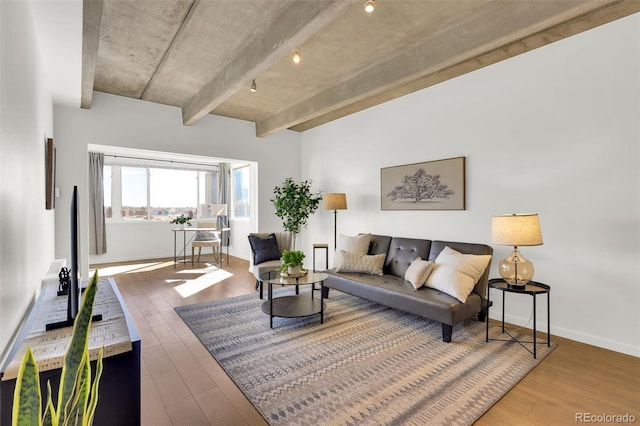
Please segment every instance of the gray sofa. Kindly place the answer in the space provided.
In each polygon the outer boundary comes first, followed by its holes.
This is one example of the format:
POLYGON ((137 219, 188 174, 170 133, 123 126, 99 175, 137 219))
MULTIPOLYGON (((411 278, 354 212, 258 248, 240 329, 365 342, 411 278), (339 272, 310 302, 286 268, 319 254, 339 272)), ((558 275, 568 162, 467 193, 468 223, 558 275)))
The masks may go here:
MULTIPOLYGON (((488 277, 491 261, 487 266, 485 271, 464 303, 449 295, 432 288, 424 287, 415 290, 411 284, 403 278, 408 266, 418 257, 427 260, 435 260, 439 253, 447 246, 462 253, 480 255, 492 255, 493 249, 489 245, 458 242, 439 241, 372 235, 368 255, 387 253, 383 269, 384 275, 373 275, 358 273, 339 273, 334 269, 327 271, 329 276, 324 285, 325 289, 335 289, 356 296, 396 309, 440 322, 442 326, 442 337, 444 342, 450 342, 454 325, 470 317, 477 316, 478 320, 485 321, 488 309, 486 295, 487 297, 488 277)), ((330 291, 326 290, 324 297, 330 297, 330 291)))

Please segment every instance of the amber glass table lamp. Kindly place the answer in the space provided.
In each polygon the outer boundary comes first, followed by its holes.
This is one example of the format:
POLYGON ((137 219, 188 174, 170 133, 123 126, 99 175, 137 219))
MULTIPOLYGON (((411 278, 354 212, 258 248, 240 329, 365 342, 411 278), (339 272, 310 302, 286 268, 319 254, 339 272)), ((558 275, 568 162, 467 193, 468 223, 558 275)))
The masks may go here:
POLYGON ((543 244, 538 214, 511 214, 507 215, 497 215, 492 217, 492 242, 496 244, 513 246, 513 251, 508 257, 500 261, 499 266, 499 272, 501 276, 508 284, 509 288, 524 289, 527 283, 532 280, 534 273, 534 268, 532 263, 521 255, 518 249, 521 246, 534 246, 543 244))

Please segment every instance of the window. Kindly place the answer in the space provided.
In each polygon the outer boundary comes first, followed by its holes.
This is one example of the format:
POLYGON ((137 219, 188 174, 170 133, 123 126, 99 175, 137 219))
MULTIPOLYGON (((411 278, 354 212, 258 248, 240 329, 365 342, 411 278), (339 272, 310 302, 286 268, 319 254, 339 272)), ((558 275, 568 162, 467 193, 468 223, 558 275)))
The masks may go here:
POLYGON ((164 220, 168 217, 183 214, 188 217, 197 218, 198 194, 198 171, 165 169, 159 168, 150 168, 150 220, 164 220))
POLYGON ((148 213, 149 211, 147 199, 147 168, 137 167, 121 167, 122 197, 122 202, 121 217, 125 220, 139 220, 148 219, 148 213))
POLYGON ((244 219, 249 218, 250 213, 249 210, 249 195, 250 169, 249 164, 238 168, 234 168, 232 172, 232 207, 231 216, 235 219, 244 219))
MULTIPOLYGON (((217 199, 218 184, 217 180, 218 172, 212 166, 200 166, 180 168, 171 168, 151 166, 122 164, 106 164, 103 171, 104 183, 104 194, 105 218, 116 221, 168 221, 181 214, 193 218, 198 218, 198 205, 208 203, 215 203, 217 199)), ((144 160, 137 160, 139 165, 144 160)))

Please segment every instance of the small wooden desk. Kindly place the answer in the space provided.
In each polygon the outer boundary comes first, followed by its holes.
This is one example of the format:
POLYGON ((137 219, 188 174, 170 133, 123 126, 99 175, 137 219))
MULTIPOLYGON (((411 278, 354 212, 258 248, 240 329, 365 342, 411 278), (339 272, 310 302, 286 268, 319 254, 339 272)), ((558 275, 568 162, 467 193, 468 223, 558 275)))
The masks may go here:
MULTIPOLYGON (((178 257, 182 254, 183 260, 181 261, 186 262, 186 250, 187 244, 193 240, 195 236, 195 232, 219 232, 230 231, 231 228, 228 227, 224 228, 209 228, 187 227, 184 228, 172 229, 174 236, 174 269, 176 266, 178 257), (177 233, 182 231, 183 235, 183 248, 179 253, 177 250, 177 233), (194 234, 187 240, 186 235, 189 231, 194 234)), ((227 265, 229 262, 229 245, 227 241, 226 247, 227 253, 226 252, 227 265)), ((220 256, 220 265, 222 264, 222 260, 220 256)), ((221 244, 222 246, 222 239, 221 244)))

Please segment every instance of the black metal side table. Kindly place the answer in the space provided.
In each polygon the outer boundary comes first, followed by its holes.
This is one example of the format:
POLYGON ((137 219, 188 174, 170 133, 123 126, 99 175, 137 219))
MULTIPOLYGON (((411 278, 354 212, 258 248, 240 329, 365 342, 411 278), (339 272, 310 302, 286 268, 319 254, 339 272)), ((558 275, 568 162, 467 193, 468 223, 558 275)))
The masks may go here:
POLYGON ((314 243, 313 246, 313 272, 317 271, 316 266, 316 250, 324 250, 325 252, 325 270, 329 269, 328 262, 328 244, 326 243, 314 243))
POLYGON ((489 338, 489 320, 487 317, 486 326, 486 343, 491 340, 498 341, 513 341, 518 343, 532 354, 535 360, 537 353, 537 344, 544 344, 544 342, 537 342, 536 331, 536 296, 539 294, 547 294, 547 339, 546 344, 550 347, 550 286, 539 282, 531 281, 522 289, 516 288, 510 288, 507 282, 502 279, 490 279, 488 282, 487 299, 489 303, 489 310, 491 306, 490 299, 490 292, 491 288, 502 291, 502 333, 509 335, 510 339, 501 339, 489 338), (533 341, 526 341, 518 340, 507 331, 505 329, 505 293, 511 293, 531 295, 533 299, 533 341), (524 343, 533 344, 533 350, 530 350, 524 343))
POLYGON ((270 328, 273 328, 273 317, 296 318, 320 314, 320 323, 324 324, 324 313, 325 303, 322 298, 314 298, 314 291, 310 291, 310 296, 301 295, 299 291, 299 285, 312 285, 314 288, 316 283, 320 284, 321 292, 323 288, 323 283, 329 276, 325 273, 314 272, 308 271, 306 274, 292 277, 283 276, 280 271, 269 271, 260 275, 260 279, 268 285, 268 300, 261 305, 262 311, 270 316, 270 328), (295 286, 295 295, 287 295, 275 297, 273 293, 273 285, 290 286, 295 286))

